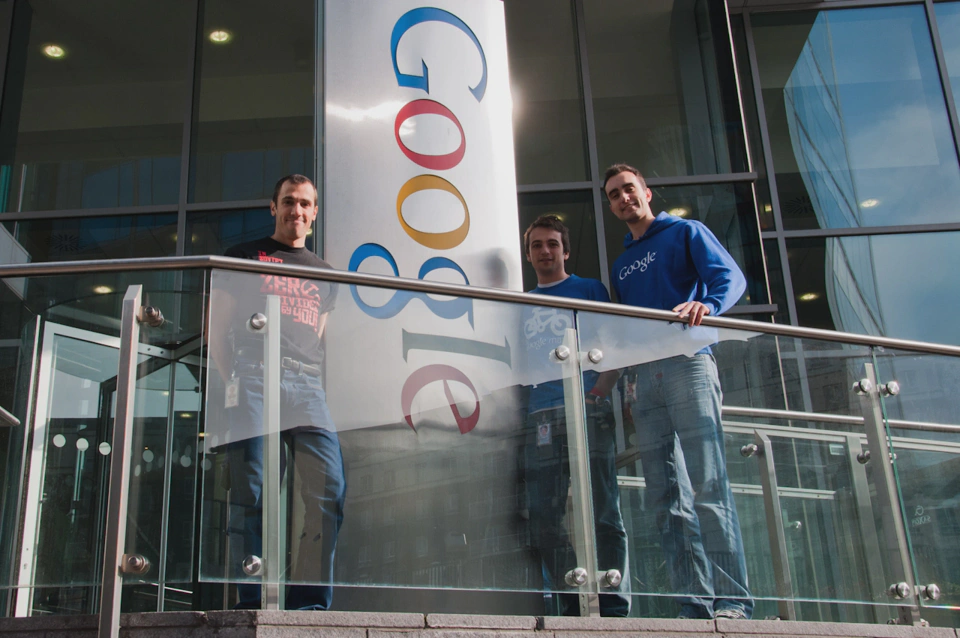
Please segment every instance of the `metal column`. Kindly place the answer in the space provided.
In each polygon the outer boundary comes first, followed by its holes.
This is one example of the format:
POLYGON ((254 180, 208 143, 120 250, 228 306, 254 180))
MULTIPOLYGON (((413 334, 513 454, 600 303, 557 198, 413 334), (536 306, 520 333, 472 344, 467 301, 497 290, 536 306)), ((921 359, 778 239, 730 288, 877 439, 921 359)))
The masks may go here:
POLYGON ((283 570, 281 562, 280 481, 280 467, 281 449, 280 432, 281 326, 280 298, 275 295, 268 295, 264 336, 263 386, 264 398, 263 422, 264 444, 262 499, 262 520, 263 565, 261 595, 262 610, 277 610, 281 608, 281 589, 279 583, 283 570))
POLYGON ((864 365, 865 378, 854 384, 854 391, 859 395, 870 456, 870 464, 876 464, 870 476, 880 507, 886 547, 882 548, 890 570, 889 576, 893 581, 888 590, 891 596, 898 601, 899 623, 913 625, 919 624, 921 620, 904 523, 900 507, 899 493, 894 472, 892 449, 887 438, 881 404, 881 396, 874 365, 869 363, 864 365))
POLYGON ((769 438, 766 434, 755 432, 755 448, 748 446, 743 450, 747 456, 758 455, 762 466, 760 476, 764 499, 768 531, 778 598, 778 609, 781 620, 793 620, 797 618, 795 608, 794 593, 785 533, 782 509, 780 501, 778 481, 776 475, 773 448, 769 438))
MULTIPOLYGON (((887 586, 884 579, 882 566, 877 564, 874 557, 880 556, 880 544, 877 532, 873 507, 871 502, 869 482, 865 466, 871 455, 863 450, 860 435, 850 433, 847 437, 847 454, 851 472, 853 496, 857 514, 863 556, 868 578, 868 588, 876 601, 887 595, 887 586)), ((884 622, 877 614, 874 619, 878 622, 884 622)), ((875 613, 880 611, 875 608, 875 613)))
POLYGON ((123 571, 128 558, 124 553, 128 507, 128 496, 131 452, 129 446, 133 433, 134 402, 136 387, 136 374, 139 345, 142 286, 134 285, 129 287, 123 301, 121 320, 121 335, 116 394, 116 408, 111 446, 112 454, 109 478, 103 565, 103 581, 100 601, 99 638, 118 638, 123 571))
POLYGON ((600 616, 599 603, 595 533, 591 502, 591 485, 589 473, 589 456, 584 405, 584 395, 580 369, 576 329, 566 329, 562 345, 553 352, 562 365, 567 439, 568 443, 572 501, 573 539, 579 566, 568 575, 568 585, 579 587, 580 616, 600 616))

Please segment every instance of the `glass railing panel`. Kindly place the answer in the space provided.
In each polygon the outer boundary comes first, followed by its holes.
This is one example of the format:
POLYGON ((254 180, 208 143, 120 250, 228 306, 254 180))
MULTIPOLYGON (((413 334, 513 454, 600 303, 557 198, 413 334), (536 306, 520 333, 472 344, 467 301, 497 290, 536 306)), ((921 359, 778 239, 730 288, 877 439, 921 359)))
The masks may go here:
POLYGON ((547 592, 549 604, 579 605, 579 587, 566 582, 567 573, 587 563, 592 527, 588 496, 578 490, 577 472, 570 469, 571 448, 581 451, 580 476, 589 476, 587 453, 568 435, 583 417, 583 385, 578 374, 573 311, 326 283, 322 281, 216 270, 211 283, 210 360, 204 439, 204 497, 201 531, 201 579, 226 583, 224 606, 258 606, 271 585, 281 583, 278 603, 289 608, 329 604, 329 585, 547 592), (270 296, 277 300, 279 353, 266 354, 272 320, 267 318, 266 337, 248 320, 259 312, 269 317, 270 296), (267 449, 278 443, 284 466, 271 479, 267 449), (274 399, 279 403, 278 417, 264 429, 263 413, 274 399), (277 367, 280 391, 271 399, 270 365, 277 367), (290 557, 269 573, 269 555, 290 557), (273 537, 264 528, 275 523, 263 514, 278 517, 279 533, 273 537), (561 361, 554 351, 565 345, 572 355, 561 361))
POLYGON ((960 517, 957 513, 958 487, 960 480, 960 358, 883 348, 876 353, 876 372, 882 390, 881 401, 894 461, 894 465, 908 547, 920 604, 925 607, 923 617, 929 620, 937 618, 937 608, 960 609, 960 517))
MULTIPOLYGON (((0 427, 0 456, 4 470, 0 476, 0 525, 0 554, 0 589, 15 586, 18 570, 18 558, 15 549, 19 544, 18 539, 21 503, 20 492, 26 454, 27 413, 32 402, 34 363, 38 346, 39 320, 26 316, 24 325, 2 326, 3 337, 8 338, 19 329, 21 335, 5 341, 11 345, 2 348, 3 366, 0 396, 0 405, 19 421, 19 425, 7 423, 0 427)), ((0 615, 10 615, 10 596, 0 596, 0 615)))
MULTIPOLYGON (((16 562, 5 585, 13 588, 10 613, 19 615, 93 613, 98 609, 104 547, 103 542, 116 399, 121 302, 128 284, 143 284, 145 302, 163 309, 166 321, 160 326, 142 328, 138 359, 134 422, 135 459, 129 479, 130 506, 127 513, 129 551, 141 553, 151 562, 150 570, 124 591, 123 610, 156 610, 168 542, 192 545, 193 532, 173 537, 164 530, 170 521, 187 515, 191 522, 181 526, 178 535, 192 528, 194 488, 181 489, 169 516, 162 513, 178 483, 162 468, 170 457, 163 442, 169 431, 168 407, 191 411, 195 454, 200 396, 197 370, 188 388, 173 384, 175 359, 186 355, 195 341, 198 354, 203 301, 203 286, 186 286, 172 273, 99 274, 100 291, 91 288, 94 274, 7 279, 0 300, 3 306, 2 332, 36 324, 39 332, 35 357, 25 339, 20 348, 21 376, 31 376, 35 392, 32 410, 24 408, 23 431, 27 439, 25 455, 8 465, 5 488, 22 519, 21 536, 4 544, 16 562)), ((177 559, 178 583, 191 581, 192 548, 177 559)), ((194 368, 201 363, 195 355, 194 368)))
POLYGON ((578 311, 577 315, 584 374, 617 370, 622 373, 613 394, 616 448, 622 511, 626 520, 633 614, 671 616, 679 614, 704 615, 735 606, 757 617, 775 616, 808 620, 874 621, 876 613, 866 606, 821 605, 826 602, 886 605, 887 566, 866 548, 877 547, 878 517, 866 470, 856 458, 865 448, 859 398, 850 388, 872 358, 867 347, 700 326, 692 329, 679 324, 578 311), (603 353, 598 364, 587 355, 593 348, 603 353))

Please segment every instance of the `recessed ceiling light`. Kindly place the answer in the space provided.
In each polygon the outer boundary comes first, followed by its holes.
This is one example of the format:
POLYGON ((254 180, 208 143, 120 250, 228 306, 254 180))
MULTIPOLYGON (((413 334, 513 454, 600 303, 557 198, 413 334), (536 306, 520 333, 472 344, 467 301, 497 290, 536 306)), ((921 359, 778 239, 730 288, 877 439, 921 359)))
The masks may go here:
POLYGON ((113 290, 110 286, 100 285, 93 288, 93 291, 98 294, 108 294, 113 292, 113 290))
POLYGON ((677 207, 671 209, 667 211, 669 215, 680 217, 686 217, 691 212, 687 209, 682 207, 677 207))
POLYGON ((811 301, 818 299, 820 296, 818 293, 810 292, 808 293, 804 293, 799 296, 799 300, 804 302, 811 301))
POLYGON ((866 199, 861 202, 861 207, 866 208, 871 208, 875 207, 880 204, 880 200, 873 198, 869 198, 871 199, 866 199))
POLYGON ((52 59, 60 59, 65 57, 66 53, 65 49, 59 45, 53 44, 48 44, 43 46, 42 51, 45 56, 52 59))
POLYGON ((225 44, 232 40, 233 34, 229 31, 222 29, 218 29, 210 32, 208 37, 210 41, 216 44, 225 44))

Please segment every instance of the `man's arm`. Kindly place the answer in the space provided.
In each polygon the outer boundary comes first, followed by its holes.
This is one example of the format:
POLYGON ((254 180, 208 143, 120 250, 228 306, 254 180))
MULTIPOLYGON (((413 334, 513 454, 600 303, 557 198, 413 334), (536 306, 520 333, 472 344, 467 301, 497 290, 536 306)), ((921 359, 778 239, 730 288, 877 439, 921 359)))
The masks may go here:
POLYGON ((703 281, 707 290, 707 296, 699 301, 691 301, 680 304, 672 309, 682 319, 686 319, 690 326, 700 325, 704 316, 721 314, 731 308, 739 300, 746 288, 746 281, 739 267, 727 251, 708 228, 702 224, 693 224, 689 242, 691 257, 701 281, 703 281))

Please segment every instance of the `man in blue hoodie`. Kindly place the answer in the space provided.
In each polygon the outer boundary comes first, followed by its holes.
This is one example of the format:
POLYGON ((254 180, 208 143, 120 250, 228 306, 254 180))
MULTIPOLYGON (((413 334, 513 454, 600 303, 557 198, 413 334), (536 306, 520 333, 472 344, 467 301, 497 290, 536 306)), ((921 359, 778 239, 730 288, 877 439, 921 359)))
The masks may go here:
MULTIPOLYGON (((715 360, 708 347, 691 357, 682 355, 638 365, 627 371, 625 400, 630 407, 639 442, 648 504, 656 511, 671 589, 679 595, 681 618, 750 618, 754 607, 748 588, 742 538, 736 508, 726 469, 721 416, 721 393, 715 360)), ((650 211, 651 192, 637 168, 619 163, 606 170, 604 188, 612 213, 628 226, 624 253, 614 262, 611 281, 620 303, 672 311, 690 327, 699 325, 705 315, 720 315, 735 304, 745 290, 745 280, 738 266, 712 233, 701 223, 650 211)))
MULTIPOLYGON (((525 478, 533 544, 540 555, 546 590, 562 590, 566 573, 578 566, 577 557, 564 524, 570 480, 566 428, 564 387, 556 361, 551 360, 549 353, 562 343, 566 331, 574 326, 574 311, 547 307, 525 306, 522 325, 526 339, 527 373, 547 380, 530 387, 527 420, 530 440, 525 451, 525 478)), ((601 571, 616 570, 622 579, 606 583, 598 600, 601 616, 627 616, 630 607, 629 598, 621 593, 626 585, 627 539, 620 508, 615 461, 616 453, 615 426, 608 396, 619 375, 616 371, 600 373, 589 371, 582 374, 586 415, 598 567, 601 571)), ((537 275, 538 285, 530 293, 609 302, 607 290, 601 282, 565 273, 565 263, 570 255, 569 231, 556 215, 542 215, 523 233, 525 252, 537 275)), ((579 615, 579 602, 576 593, 559 593, 561 615, 579 615)))

